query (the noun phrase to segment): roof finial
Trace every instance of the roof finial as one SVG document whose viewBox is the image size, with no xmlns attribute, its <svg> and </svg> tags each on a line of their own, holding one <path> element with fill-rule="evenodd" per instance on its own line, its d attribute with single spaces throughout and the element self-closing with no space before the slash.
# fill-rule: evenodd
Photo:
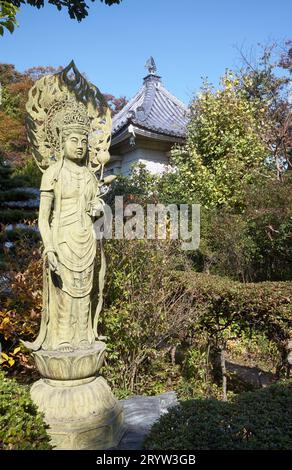
<svg viewBox="0 0 292 470">
<path fill-rule="evenodd" d="M 154 75 L 157 70 L 157 68 L 154 60 L 152 56 L 147 60 L 147 61 L 145 65 L 145 68 L 147 68 L 149 73 L 149 74 Z"/>
</svg>

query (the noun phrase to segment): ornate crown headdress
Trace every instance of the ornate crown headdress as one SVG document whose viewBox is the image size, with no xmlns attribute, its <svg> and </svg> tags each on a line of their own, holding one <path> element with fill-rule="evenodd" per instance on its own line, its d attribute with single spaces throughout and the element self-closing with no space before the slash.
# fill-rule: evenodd
<svg viewBox="0 0 292 470">
<path fill-rule="evenodd" d="M 26 106 L 28 114 L 26 123 L 29 141 L 31 146 L 33 155 L 42 172 L 62 156 L 62 136 L 65 131 L 74 130 L 79 130 L 89 133 L 89 160 L 91 170 L 96 171 L 100 165 L 104 165 L 109 159 L 108 149 L 110 144 L 111 134 L 111 118 L 110 111 L 103 96 L 97 88 L 86 80 L 80 73 L 73 61 L 60 72 L 53 75 L 45 76 L 35 82 L 29 93 L 29 99 Z"/>
</svg>

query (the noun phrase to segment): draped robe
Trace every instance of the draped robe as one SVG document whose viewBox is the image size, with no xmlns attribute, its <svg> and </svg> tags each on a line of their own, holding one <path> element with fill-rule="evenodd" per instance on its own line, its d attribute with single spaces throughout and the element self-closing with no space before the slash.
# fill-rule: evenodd
<svg viewBox="0 0 292 470">
<path fill-rule="evenodd" d="M 96 254 L 96 240 L 94 235 L 92 219 L 90 213 L 90 203 L 97 194 L 97 182 L 94 176 L 86 166 L 71 168 L 56 163 L 47 169 L 43 175 L 40 189 L 42 193 L 53 195 L 53 210 L 50 224 L 51 234 L 51 243 L 57 257 L 59 268 L 58 275 L 49 269 L 45 269 L 46 297 L 44 301 L 46 312 L 39 336 L 42 337 L 42 348 L 46 350 L 53 350 L 69 344 L 72 348 L 87 346 L 94 343 L 94 335 L 92 326 L 91 305 L 90 295 L 92 288 L 93 280 L 94 262 Z"/>
</svg>

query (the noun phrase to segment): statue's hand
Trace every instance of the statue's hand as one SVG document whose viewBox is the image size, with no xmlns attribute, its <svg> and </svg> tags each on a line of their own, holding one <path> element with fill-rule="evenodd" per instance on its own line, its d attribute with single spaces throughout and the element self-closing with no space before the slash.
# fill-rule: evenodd
<svg viewBox="0 0 292 470">
<path fill-rule="evenodd" d="M 101 212 L 103 212 L 103 208 L 104 206 L 101 199 L 97 197 L 96 198 L 91 201 L 90 201 L 89 205 L 90 209 L 90 215 L 94 217 L 100 215 Z"/>
<path fill-rule="evenodd" d="M 56 255 L 55 254 L 53 251 L 48 251 L 47 255 L 48 259 L 49 266 L 51 270 L 57 274 L 59 274 L 59 267 Z"/>
</svg>

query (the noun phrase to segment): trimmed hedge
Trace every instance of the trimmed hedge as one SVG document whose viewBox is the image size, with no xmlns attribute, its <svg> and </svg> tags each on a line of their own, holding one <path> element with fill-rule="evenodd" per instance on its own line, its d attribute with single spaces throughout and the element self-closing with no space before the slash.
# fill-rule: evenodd
<svg viewBox="0 0 292 470">
<path fill-rule="evenodd" d="M 184 255 L 174 244 L 146 241 L 108 240 L 105 248 L 108 264 L 104 297 L 104 309 L 100 317 L 99 334 L 107 336 L 108 355 L 104 372 L 110 384 L 124 396 L 130 393 L 155 394 L 174 389 L 182 396 L 191 398 L 210 389 L 209 396 L 213 393 L 212 382 L 219 386 L 222 380 L 222 371 L 218 362 L 218 351 L 222 346 L 228 354 L 228 342 L 231 338 L 257 341 L 258 337 L 271 343 L 272 352 L 263 351 L 261 368 L 280 374 L 285 371 L 287 351 L 286 346 L 292 330 L 292 282 L 267 282 L 255 284 L 243 284 L 222 277 L 195 272 L 188 268 Z M 42 263 L 38 250 L 31 250 L 28 239 L 22 249 L 9 254 L 11 263 L 18 264 L 11 276 L 11 293 L 9 297 L 1 299 L 3 307 L 0 311 L 0 334 L 7 339 L 1 343 L 7 355 L 19 345 L 19 336 L 31 341 L 38 333 L 42 299 Z M 232 391 L 233 383 L 228 376 L 227 391 Z M 13 368 L 24 367 L 16 357 Z M 94 279 L 98 283 L 98 274 Z"/>
<path fill-rule="evenodd" d="M 217 350 L 231 338 L 252 338 L 259 334 L 272 342 L 277 354 L 274 364 L 278 374 L 286 367 L 287 341 L 292 331 L 292 282 L 269 282 L 245 284 L 217 276 L 192 271 L 177 247 L 170 244 L 145 241 L 108 241 L 106 247 L 108 266 L 106 280 L 104 309 L 100 318 L 100 333 L 107 336 L 108 351 L 106 373 L 113 387 L 136 393 L 159 393 L 171 388 L 176 389 L 178 376 L 189 378 L 186 362 L 189 356 L 188 352 L 198 352 L 198 357 L 191 356 L 192 366 L 191 375 L 196 383 L 203 380 L 209 381 L 216 365 L 214 360 L 210 365 L 211 355 L 217 360 Z"/>
<path fill-rule="evenodd" d="M 12 230 L 8 230 L 2 233 L 0 233 L 0 243 L 3 243 L 7 241 L 12 241 L 12 242 L 26 239 L 32 241 L 39 241 L 40 239 L 40 233 L 36 231 L 27 229 L 19 229 L 17 228 Z"/>
<path fill-rule="evenodd" d="M 19 223 L 25 220 L 34 220 L 38 218 L 38 212 L 36 211 L 26 210 L 28 211 L 21 209 L 3 209 L 1 210 L 0 211 L 0 218 L 1 222 L 5 224 L 14 223 Z"/>
<path fill-rule="evenodd" d="M 285 348 L 286 342 L 292 332 L 292 281 L 281 282 L 243 283 L 233 281 L 227 278 L 199 273 L 189 272 L 178 274 L 172 283 L 177 291 L 175 295 L 178 297 L 184 295 L 191 299 L 190 317 L 196 320 L 195 327 L 206 328 L 211 335 L 218 333 L 218 328 L 223 330 L 227 325 L 237 324 L 239 334 L 242 329 L 258 330 L 265 333 L 267 337 L 277 343 L 280 349 Z"/>
<path fill-rule="evenodd" d="M 29 186 L 29 178 L 25 176 L 18 175 L 14 175 L 10 177 L 9 173 L 0 175 L 0 189 L 3 190 L 14 189 L 12 188 L 18 187 Z"/>
<path fill-rule="evenodd" d="M 49 437 L 46 432 L 46 426 L 41 415 L 31 400 L 28 387 L 19 385 L 14 379 L 8 379 L 3 372 L 0 371 L 0 450 L 44 450 L 51 449 L 49 442 Z"/>
<path fill-rule="evenodd" d="M 36 199 L 36 194 L 25 191 L 19 190 L 10 189 L 12 190 L 1 191 L 0 196 L 0 203 L 2 204 L 8 201 L 26 201 L 32 199 Z"/>
<path fill-rule="evenodd" d="M 244 393 L 238 396 L 232 403 L 222 402 L 213 399 L 203 400 L 194 400 L 182 402 L 168 413 L 160 418 L 159 422 L 155 423 L 144 443 L 144 448 L 154 450 L 197 450 L 201 449 L 208 450 L 222 449 L 227 450 L 292 450 L 292 382 L 274 384 L 268 388 L 253 392 Z"/>
</svg>

